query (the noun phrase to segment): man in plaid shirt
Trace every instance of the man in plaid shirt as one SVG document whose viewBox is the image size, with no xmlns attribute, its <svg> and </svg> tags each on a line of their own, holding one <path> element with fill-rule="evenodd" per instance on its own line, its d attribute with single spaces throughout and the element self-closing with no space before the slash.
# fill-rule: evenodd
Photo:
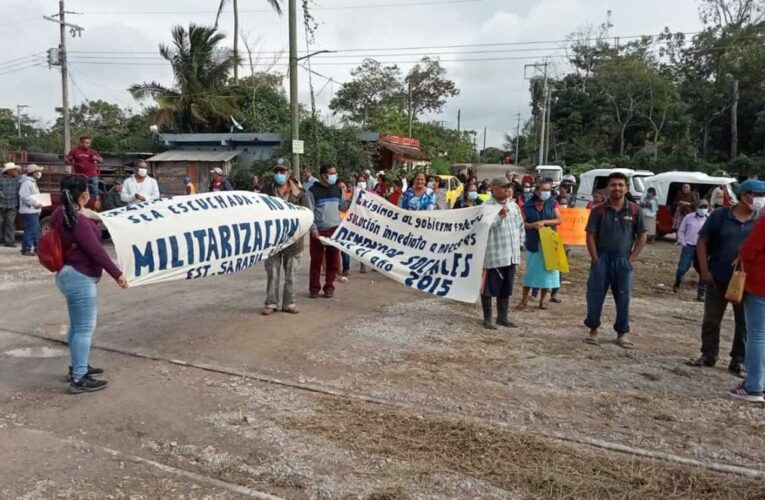
<svg viewBox="0 0 765 500">
<path fill-rule="evenodd" d="M 513 197 L 513 184 L 505 177 L 498 177 L 491 181 L 492 197 L 483 205 L 499 205 L 503 206 L 490 230 L 485 255 L 481 296 L 485 328 L 493 331 L 497 328 L 496 324 L 511 328 L 518 326 L 509 319 L 509 305 L 517 265 L 521 263 L 521 249 L 525 239 L 524 223 L 520 209 Z M 495 325 L 493 317 L 492 298 L 497 298 L 497 320 Z"/>
<path fill-rule="evenodd" d="M 15 221 L 19 205 L 19 194 L 20 184 L 18 176 L 20 172 L 21 168 L 11 161 L 4 165 L 0 174 L 0 238 L 2 238 L 4 246 L 9 247 L 15 247 Z"/>
</svg>

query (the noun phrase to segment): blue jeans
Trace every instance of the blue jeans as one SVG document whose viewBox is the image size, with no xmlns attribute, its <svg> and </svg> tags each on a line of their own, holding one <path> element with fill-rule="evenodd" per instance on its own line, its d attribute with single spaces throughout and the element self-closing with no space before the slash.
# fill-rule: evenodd
<svg viewBox="0 0 765 500">
<path fill-rule="evenodd" d="M 349 272 L 350 268 L 350 257 L 349 255 L 345 253 L 341 253 L 342 267 L 342 272 L 343 274 L 347 274 Z"/>
<path fill-rule="evenodd" d="M 693 266 L 696 254 L 696 245 L 686 245 L 682 247 L 680 258 L 677 269 L 675 281 L 677 284 L 681 283 L 685 275 L 691 268 Z M 698 286 L 698 292 L 702 294 L 705 292 L 706 288 L 701 279 L 699 279 Z"/>
<path fill-rule="evenodd" d="M 611 289 L 615 301 L 617 314 L 614 329 L 619 336 L 624 335 L 630 332 L 629 311 L 634 271 L 633 267 L 629 260 L 627 255 L 613 254 L 605 254 L 600 256 L 596 262 L 591 265 L 589 278 L 587 286 L 587 317 L 584 324 L 591 329 L 598 329 L 601 325 L 601 318 L 604 302 L 609 289 Z"/>
<path fill-rule="evenodd" d="M 22 241 L 22 251 L 29 251 L 33 249 L 37 249 L 41 233 L 40 218 L 40 214 L 24 214 L 24 231 Z"/>
<path fill-rule="evenodd" d="M 88 189 L 91 197 L 99 197 L 99 176 L 87 177 Z"/>
<path fill-rule="evenodd" d="M 78 380 L 87 374 L 92 337 L 96 327 L 98 307 L 98 300 L 97 287 L 98 279 L 86 276 L 67 264 L 56 274 L 56 284 L 66 299 L 69 313 L 70 323 L 67 339 L 70 350 L 73 379 Z"/>
<path fill-rule="evenodd" d="M 762 394 L 765 389 L 765 297 L 747 293 L 744 300 L 744 307 L 748 331 L 746 346 L 745 364 L 747 374 L 744 383 L 744 387 L 749 393 Z"/>
</svg>

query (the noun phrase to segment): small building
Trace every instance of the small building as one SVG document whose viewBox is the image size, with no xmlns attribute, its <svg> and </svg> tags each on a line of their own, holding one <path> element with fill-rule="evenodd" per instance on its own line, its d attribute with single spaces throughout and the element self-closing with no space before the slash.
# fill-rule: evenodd
<svg viewBox="0 0 765 500">
<path fill-rule="evenodd" d="M 280 147 L 287 138 L 281 134 L 273 133 L 191 133 L 187 134 L 162 134 L 158 137 L 168 149 L 179 151 L 238 152 L 236 157 L 238 162 L 248 166 L 256 161 L 268 159 L 276 148 Z"/>
<path fill-rule="evenodd" d="M 206 192 L 210 182 L 210 171 L 215 168 L 221 168 L 227 176 L 231 170 L 231 162 L 242 153 L 236 150 L 213 151 L 179 150 L 172 150 L 160 153 L 147 159 L 152 167 L 152 172 L 158 183 L 163 195 L 185 195 L 185 186 L 182 180 L 185 176 L 189 176 L 199 192 Z"/>
<path fill-rule="evenodd" d="M 381 170 L 388 170 L 402 168 L 409 171 L 417 167 L 428 167 L 430 163 L 430 159 L 428 155 L 420 149 L 420 140 L 407 137 L 388 135 L 384 135 L 379 137 L 378 148 Z"/>
</svg>

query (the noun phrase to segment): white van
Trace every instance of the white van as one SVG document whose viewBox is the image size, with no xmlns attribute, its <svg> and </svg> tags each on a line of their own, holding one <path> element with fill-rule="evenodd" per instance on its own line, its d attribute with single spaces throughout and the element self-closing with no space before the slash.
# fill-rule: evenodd
<svg viewBox="0 0 765 500">
<path fill-rule="evenodd" d="M 540 165 L 535 168 L 535 172 L 539 175 L 544 179 L 552 179 L 553 188 L 557 188 L 561 183 L 563 176 L 563 168 L 559 166 L 555 165 Z"/>
<path fill-rule="evenodd" d="M 642 170 L 636 171 L 631 169 L 621 168 L 612 168 L 608 169 L 595 169 L 581 174 L 574 207 L 584 208 L 593 198 L 593 194 L 597 191 L 603 191 L 607 188 L 608 182 L 608 178 L 611 174 L 616 172 L 623 173 L 628 179 L 629 192 L 635 201 L 643 197 L 645 190 L 645 179 L 654 175 L 652 171 Z"/>
</svg>

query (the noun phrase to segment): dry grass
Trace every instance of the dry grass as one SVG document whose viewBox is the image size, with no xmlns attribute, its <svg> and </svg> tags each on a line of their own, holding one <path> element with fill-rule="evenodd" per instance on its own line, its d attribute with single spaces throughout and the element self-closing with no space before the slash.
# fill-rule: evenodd
<svg viewBox="0 0 765 500">
<path fill-rule="evenodd" d="M 359 452 L 376 454 L 404 463 L 411 476 L 421 477 L 439 473 L 449 473 L 476 478 L 494 486 L 526 497 L 550 499 L 613 498 L 765 499 L 765 481 L 715 473 L 696 468 L 637 458 L 559 442 L 538 436 L 479 426 L 471 423 L 451 421 L 393 411 L 346 401 L 330 400 L 322 402 L 326 410 L 308 419 L 289 418 L 285 424 L 304 434 L 308 440 L 320 436 L 336 445 Z"/>
</svg>

